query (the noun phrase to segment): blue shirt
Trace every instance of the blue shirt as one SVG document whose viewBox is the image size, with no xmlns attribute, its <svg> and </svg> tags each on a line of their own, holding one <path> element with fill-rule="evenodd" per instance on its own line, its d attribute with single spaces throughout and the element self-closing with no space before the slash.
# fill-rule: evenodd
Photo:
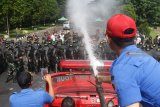
<svg viewBox="0 0 160 107">
<path fill-rule="evenodd" d="M 138 48 L 134 45 L 130 45 L 124 49 L 120 55 L 113 63 L 111 69 L 111 74 L 113 78 L 113 80 L 112 81 L 116 88 L 116 91 L 119 99 L 119 103 L 121 107 L 125 107 L 134 103 L 139 102 L 145 107 L 160 107 L 160 63 L 157 61 L 152 57 Z"/>
<path fill-rule="evenodd" d="M 15 93 L 11 95 L 9 101 L 10 99 L 10 106 L 13 107 L 44 107 L 44 104 L 49 103 L 51 103 L 53 101 L 53 97 L 48 94 L 48 93 L 43 90 L 39 90 L 41 89 L 35 91 L 31 89 L 24 89 L 19 93 Z"/>
</svg>

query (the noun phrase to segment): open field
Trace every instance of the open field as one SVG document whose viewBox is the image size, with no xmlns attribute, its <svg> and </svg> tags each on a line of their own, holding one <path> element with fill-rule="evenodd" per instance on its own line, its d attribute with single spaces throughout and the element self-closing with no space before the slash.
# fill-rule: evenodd
<svg viewBox="0 0 160 107">
<path fill-rule="evenodd" d="M 159 27 L 156 29 L 151 28 L 151 32 L 150 35 L 154 38 L 158 35 L 160 35 L 160 27 Z"/>
<path fill-rule="evenodd" d="M 16 37 L 16 35 L 19 37 L 23 36 L 27 34 L 32 33 L 37 31 L 46 29 L 50 27 L 53 27 L 53 25 L 49 24 L 45 26 L 40 25 L 36 26 L 33 26 L 29 28 L 19 28 L 10 30 L 10 38 L 12 38 Z M 0 31 L 0 36 L 2 36 L 7 35 L 6 31 Z"/>
</svg>

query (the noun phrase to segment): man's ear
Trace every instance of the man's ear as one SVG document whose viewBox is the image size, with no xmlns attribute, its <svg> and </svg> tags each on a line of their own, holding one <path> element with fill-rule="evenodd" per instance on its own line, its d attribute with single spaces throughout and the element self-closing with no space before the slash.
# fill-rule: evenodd
<svg viewBox="0 0 160 107">
<path fill-rule="evenodd" d="M 114 51 L 116 47 L 114 46 L 116 46 L 113 40 L 111 39 L 113 38 L 108 37 L 108 41 L 107 39 L 109 47 Z"/>
<path fill-rule="evenodd" d="M 112 39 L 109 37 L 107 37 L 107 41 L 110 46 L 112 43 Z"/>
<path fill-rule="evenodd" d="M 32 80 L 29 84 L 29 86 L 32 86 L 32 82 L 33 82 Z"/>
</svg>

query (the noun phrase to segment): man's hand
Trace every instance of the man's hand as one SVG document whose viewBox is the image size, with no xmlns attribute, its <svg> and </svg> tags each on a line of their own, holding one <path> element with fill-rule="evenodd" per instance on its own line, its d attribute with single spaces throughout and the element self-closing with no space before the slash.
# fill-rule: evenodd
<svg viewBox="0 0 160 107">
<path fill-rule="evenodd" d="M 53 98 L 54 96 L 54 92 L 52 84 L 52 79 L 50 74 L 47 74 L 43 77 L 44 79 L 48 84 L 49 88 L 49 93 Z"/>
<path fill-rule="evenodd" d="M 103 82 L 107 83 L 111 83 L 111 76 L 109 75 L 105 76 L 97 76 L 98 82 L 103 83 Z"/>
<path fill-rule="evenodd" d="M 48 84 L 51 83 L 52 83 L 52 79 L 50 74 L 46 74 L 46 76 L 45 74 L 43 78 Z"/>
</svg>

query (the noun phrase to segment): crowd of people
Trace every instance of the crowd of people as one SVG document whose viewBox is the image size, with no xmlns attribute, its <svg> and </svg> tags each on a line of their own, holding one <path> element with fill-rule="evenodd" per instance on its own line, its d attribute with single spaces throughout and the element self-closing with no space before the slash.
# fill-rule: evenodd
<svg viewBox="0 0 160 107">
<path fill-rule="evenodd" d="M 56 72 L 61 71 L 61 68 L 59 67 L 59 63 L 61 59 L 73 59 L 75 60 L 88 59 L 88 57 L 83 41 L 83 36 L 73 32 L 64 32 L 62 31 L 60 32 L 55 31 L 51 33 L 45 32 L 43 36 L 41 37 L 35 34 L 27 36 L 27 41 L 19 40 L 15 42 L 16 41 L 5 41 L 1 42 L 0 53 L 1 64 L 0 65 L 2 69 L 1 69 L 0 73 L 7 71 L 8 75 L 7 82 L 9 78 L 14 78 L 18 72 L 27 71 L 38 73 L 39 72 L 41 68 L 48 68 L 49 71 L 53 71 Z M 160 61 L 160 36 L 155 36 L 157 37 L 153 39 L 150 37 L 146 37 L 141 34 L 139 35 L 138 35 L 135 42 L 139 48 L 140 48 L 145 51 L 159 61 Z M 116 56 L 111 50 L 108 46 L 106 40 L 103 38 L 98 38 L 97 35 L 93 35 L 91 39 L 92 39 L 92 43 L 94 44 L 94 54 L 95 52 L 97 58 L 101 60 L 113 60 L 117 57 Z"/>
<path fill-rule="evenodd" d="M 85 47 L 83 41 L 83 36 L 80 34 L 72 32 L 61 31 L 57 31 L 55 30 L 50 33 L 51 32 L 44 32 L 44 34 L 40 36 L 35 33 L 32 35 L 28 35 L 26 41 L 21 40 L 13 41 L 14 40 L 9 41 L 5 41 L 1 42 L 0 51 L 0 60 L 1 60 L 0 64 L 1 68 L 0 73 L 7 71 L 8 73 L 8 77 L 6 81 L 8 81 L 11 79 L 15 78 L 18 72 L 27 71 L 38 73 L 41 69 L 42 68 L 47 68 L 50 73 L 50 71 L 57 72 L 63 70 L 59 67 L 59 63 L 61 59 L 66 59 L 83 60 L 88 59 L 88 55 L 85 49 Z M 150 37 L 145 37 L 144 35 L 140 34 L 139 34 L 135 40 L 136 45 L 140 48 L 145 51 L 159 61 L 160 61 L 160 36 L 155 36 L 157 37 L 153 39 Z M 115 53 L 110 49 L 105 38 L 103 37 L 99 38 L 100 33 L 97 33 L 91 37 L 91 41 L 94 47 L 93 47 L 95 55 L 96 55 L 97 59 L 104 60 L 114 60 L 116 57 Z"/>
<path fill-rule="evenodd" d="M 85 47 L 83 41 L 83 36 L 79 35 L 78 33 L 70 32 L 66 32 L 62 31 L 58 32 L 59 31 L 53 31 L 52 33 L 48 32 L 45 32 L 40 38 L 40 36 L 36 34 L 26 36 L 27 40 L 23 40 L 12 41 L 14 40 L 9 41 L 5 41 L 1 42 L 0 53 L 0 58 L 1 60 L 0 65 L 2 69 L 1 69 L 0 73 L 7 71 L 8 75 L 7 82 L 12 79 L 15 80 L 16 76 L 19 72 L 27 71 L 37 73 L 42 69 L 40 68 L 47 68 L 49 72 L 53 71 L 54 72 L 58 72 L 62 70 L 59 66 L 59 63 L 61 59 L 66 59 L 83 60 L 88 59 L 88 55 L 85 49 Z M 105 60 L 106 59 L 113 60 L 115 57 L 111 50 L 107 47 L 106 46 L 107 44 L 105 40 L 96 40 L 95 36 L 91 37 L 96 45 L 94 47 L 97 58 Z"/>
<path fill-rule="evenodd" d="M 141 48 L 141 49 L 149 54 L 159 61 L 160 61 L 160 37 L 158 34 L 155 38 L 149 37 L 145 37 L 144 35 L 140 34 L 139 33 L 136 39 L 136 42 L 135 42 L 138 47 Z"/>
</svg>

